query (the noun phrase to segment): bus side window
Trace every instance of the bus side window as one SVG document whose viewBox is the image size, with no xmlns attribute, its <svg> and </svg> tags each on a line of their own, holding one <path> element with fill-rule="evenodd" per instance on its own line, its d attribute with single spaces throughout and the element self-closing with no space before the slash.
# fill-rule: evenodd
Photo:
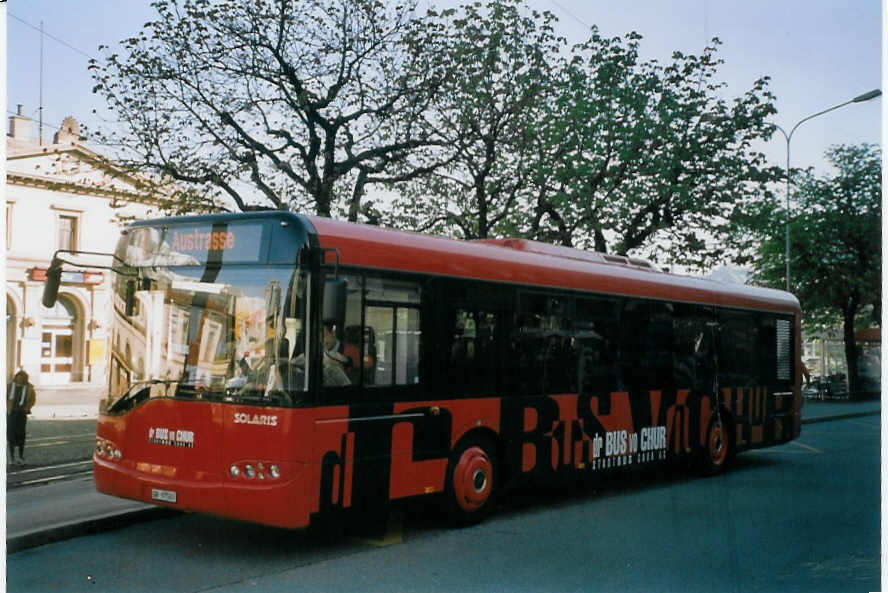
<svg viewBox="0 0 888 593">
<path fill-rule="evenodd" d="M 379 278 L 368 277 L 366 281 L 364 305 L 364 337 L 372 342 L 364 350 L 372 352 L 372 369 L 364 368 L 363 385 L 369 386 L 411 385 L 419 383 L 419 374 L 421 354 L 420 303 L 420 286 L 415 283 Z M 365 365 L 368 360 L 365 353 Z"/>
<path fill-rule="evenodd" d="M 575 374 L 576 355 L 570 329 L 569 310 L 569 301 L 567 297 L 534 293 L 521 293 L 508 353 L 508 377 L 511 392 L 521 395 L 538 395 L 573 391 Z"/>
<path fill-rule="evenodd" d="M 674 386 L 679 389 L 693 389 L 704 394 L 712 394 L 715 389 L 715 355 L 713 347 L 713 341 L 715 334 L 713 311 L 697 305 L 674 304 L 675 314 L 673 320 L 674 335 L 673 358 L 673 374 Z"/>
<path fill-rule="evenodd" d="M 720 312 L 719 318 L 720 330 L 718 338 L 718 381 L 720 387 L 737 387 L 754 386 L 760 384 L 759 362 L 759 328 L 755 314 L 747 312 L 733 311 Z"/>
<path fill-rule="evenodd" d="M 619 374 L 618 358 L 619 352 L 620 329 L 619 302 L 614 299 L 596 298 L 578 298 L 576 302 L 576 310 L 573 333 L 577 344 L 578 355 L 577 370 L 577 380 L 581 394 L 604 393 L 617 390 L 622 383 Z"/>
<path fill-rule="evenodd" d="M 349 275 L 344 277 L 346 284 L 345 327 L 335 327 L 335 345 L 324 357 L 324 367 L 337 366 L 336 370 L 325 368 L 323 375 L 325 387 L 336 387 L 360 384 L 361 368 L 361 345 L 359 340 L 361 325 L 361 302 L 363 282 L 361 276 Z"/>
<path fill-rule="evenodd" d="M 645 373 L 644 389 L 667 388 L 674 387 L 673 377 L 674 333 L 673 321 L 674 313 L 674 306 L 670 303 L 652 302 L 648 304 L 649 316 L 642 367 Z"/>
<path fill-rule="evenodd" d="M 457 309 L 452 311 L 451 318 L 448 370 L 449 368 L 449 390 L 456 395 L 489 395 L 495 393 L 498 364 L 496 341 L 497 336 L 496 317 L 494 313 L 479 310 Z"/>
<path fill-rule="evenodd" d="M 647 350 L 647 330 L 650 319 L 649 303 L 638 299 L 625 299 L 620 315 L 620 347 L 619 366 L 622 380 L 617 389 L 624 389 L 635 390 L 648 388 L 647 381 L 647 372 L 644 366 Z"/>
</svg>

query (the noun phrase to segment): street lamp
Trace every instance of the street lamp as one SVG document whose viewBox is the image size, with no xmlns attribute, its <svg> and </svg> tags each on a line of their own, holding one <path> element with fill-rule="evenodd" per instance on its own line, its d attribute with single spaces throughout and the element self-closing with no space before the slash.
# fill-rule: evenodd
<svg viewBox="0 0 888 593">
<path fill-rule="evenodd" d="M 785 235 L 786 245 L 785 261 L 786 271 L 786 290 L 790 292 L 790 142 L 793 134 L 798 127 L 803 123 L 809 120 L 852 103 L 865 102 L 880 96 L 882 93 L 880 89 L 875 89 L 845 102 L 808 116 L 799 121 L 791 130 L 788 134 L 783 128 L 775 124 L 770 124 L 783 134 L 786 140 L 786 231 Z"/>
</svg>

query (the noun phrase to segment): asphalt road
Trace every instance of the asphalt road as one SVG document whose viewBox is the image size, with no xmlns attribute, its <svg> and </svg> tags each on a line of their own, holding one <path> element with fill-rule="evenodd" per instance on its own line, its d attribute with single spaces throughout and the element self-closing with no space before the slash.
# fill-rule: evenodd
<svg viewBox="0 0 888 593">
<path fill-rule="evenodd" d="M 227 592 L 246 591 L 678 591 L 685 593 L 697 591 L 879 591 L 879 416 L 869 416 L 806 425 L 801 439 L 781 447 L 743 454 L 732 473 L 710 479 L 682 474 L 635 480 L 559 494 L 521 493 L 512 495 L 485 524 L 465 529 L 446 529 L 432 511 L 395 513 L 386 537 L 370 540 L 351 537 L 332 545 L 320 545 L 302 532 L 277 530 L 201 515 L 179 515 L 13 553 L 6 558 L 8 591 L 200 591 Z"/>
</svg>

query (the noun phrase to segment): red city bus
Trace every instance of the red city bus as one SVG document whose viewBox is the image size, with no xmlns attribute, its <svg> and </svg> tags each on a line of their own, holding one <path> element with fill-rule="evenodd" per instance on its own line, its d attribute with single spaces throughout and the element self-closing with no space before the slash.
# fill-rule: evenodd
<svg viewBox="0 0 888 593">
<path fill-rule="evenodd" d="M 482 519 L 499 492 L 521 482 L 561 477 L 602 479 L 627 470 L 646 471 L 677 461 L 698 463 L 707 474 L 723 471 L 736 452 L 788 442 L 800 434 L 800 309 L 789 293 L 661 273 L 645 262 L 514 239 L 464 242 L 280 212 L 183 217 L 139 222 L 129 225 L 114 254 L 114 298 L 109 393 L 98 422 L 93 478 L 100 492 L 166 506 L 296 529 L 350 512 L 379 513 L 391 501 L 429 494 L 444 496 L 451 519 L 465 523 Z"/>
</svg>

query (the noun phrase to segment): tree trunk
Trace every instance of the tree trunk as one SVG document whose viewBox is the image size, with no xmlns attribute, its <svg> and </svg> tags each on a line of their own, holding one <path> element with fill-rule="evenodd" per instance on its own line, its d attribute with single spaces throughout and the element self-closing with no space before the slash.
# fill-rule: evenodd
<svg viewBox="0 0 888 593">
<path fill-rule="evenodd" d="M 363 168 L 359 168 L 359 173 L 353 189 L 353 193 L 351 198 L 348 217 L 348 222 L 358 222 L 358 215 L 360 211 L 360 206 L 364 191 L 368 175 L 367 170 Z"/>
<path fill-rule="evenodd" d="M 332 181 L 324 180 L 317 184 L 317 190 L 314 196 L 316 211 L 317 215 L 322 217 L 331 218 L 331 213 L 333 186 Z"/>
<path fill-rule="evenodd" d="M 849 397 L 853 398 L 858 390 L 859 376 L 858 351 L 854 336 L 854 326 L 856 306 L 843 307 L 842 313 L 843 315 L 843 332 L 845 353 L 848 372 L 848 381 Z"/>
<path fill-rule="evenodd" d="M 478 205 L 478 215 L 477 238 L 488 238 L 489 229 L 488 214 L 488 197 L 483 186 L 483 178 L 480 183 L 476 183 L 476 198 Z"/>
<path fill-rule="evenodd" d="M 607 244 L 603 232 L 599 229 L 596 228 L 594 231 L 594 246 L 595 251 L 602 253 L 607 253 Z"/>
</svg>

